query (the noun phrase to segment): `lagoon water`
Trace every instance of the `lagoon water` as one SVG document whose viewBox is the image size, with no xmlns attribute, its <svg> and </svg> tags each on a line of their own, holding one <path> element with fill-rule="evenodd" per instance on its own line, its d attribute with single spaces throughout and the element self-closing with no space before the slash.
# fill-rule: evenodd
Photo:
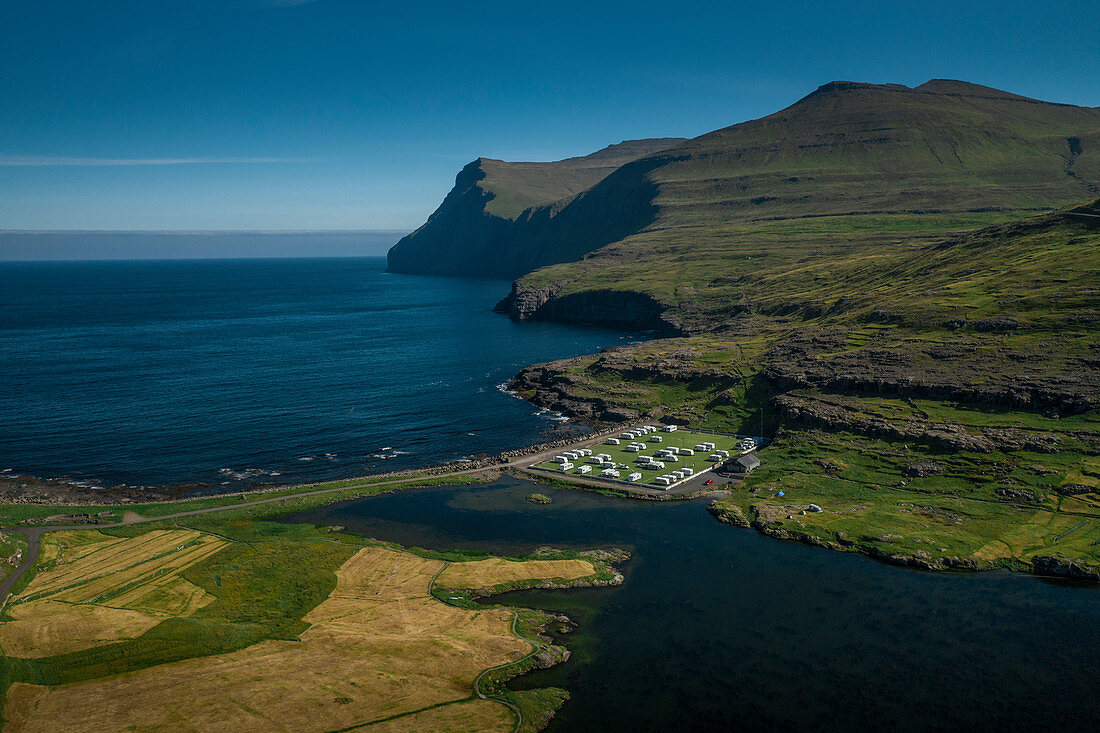
<svg viewBox="0 0 1100 733">
<path fill-rule="evenodd" d="M 553 731 L 902 730 L 1094 730 L 1100 714 L 1095 675 L 1100 653 L 1100 589 L 1009 573 L 937 574 L 892 567 L 863 557 L 780 541 L 718 523 L 706 510 L 706 500 L 669 504 L 613 499 L 593 494 L 550 489 L 508 477 L 484 486 L 418 489 L 347 502 L 303 513 L 287 520 L 342 525 L 365 536 L 433 549 L 466 548 L 502 554 L 524 554 L 540 546 L 583 548 L 615 546 L 632 550 L 622 587 L 565 591 L 520 591 L 493 600 L 565 612 L 580 622 L 577 632 L 558 639 L 575 653 L 570 662 L 513 680 L 514 688 L 563 687 L 572 695 L 550 727 Z M 526 502 L 525 495 L 536 489 L 553 497 L 549 506 Z"/>
<path fill-rule="evenodd" d="M 528 445 L 563 427 L 561 422 L 496 389 L 525 364 L 595 351 L 628 338 L 619 333 L 553 324 L 516 324 L 490 310 L 508 290 L 509 283 L 386 274 L 384 257 L 349 259 L 0 263 L 0 470 L 46 477 L 64 476 L 99 484 L 206 484 L 214 489 L 263 482 L 302 482 L 426 465 Z"/>
</svg>

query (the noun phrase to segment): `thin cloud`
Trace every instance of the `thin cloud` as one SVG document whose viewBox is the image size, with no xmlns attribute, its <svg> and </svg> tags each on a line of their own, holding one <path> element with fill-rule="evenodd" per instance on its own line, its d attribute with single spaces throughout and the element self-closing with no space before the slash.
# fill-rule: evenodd
<svg viewBox="0 0 1100 733">
<path fill-rule="evenodd" d="M 55 166 L 78 167 L 113 166 L 167 166 L 223 164 L 280 164 L 318 162 L 317 159 L 302 158 L 254 157 L 226 157 L 222 158 L 206 157 L 182 158 L 106 158 L 43 156 L 0 156 L 0 167 L 42 167 Z"/>
</svg>

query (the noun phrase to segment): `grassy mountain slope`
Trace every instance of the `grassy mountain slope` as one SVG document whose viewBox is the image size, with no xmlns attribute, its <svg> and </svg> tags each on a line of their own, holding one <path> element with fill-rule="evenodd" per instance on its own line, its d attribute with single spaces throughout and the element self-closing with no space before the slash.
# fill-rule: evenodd
<svg viewBox="0 0 1100 733">
<path fill-rule="evenodd" d="M 589 155 L 552 162 L 510 162 L 480 158 L 467 165 L 456 177 L 455 186 L 435 213 L 418 229 L 403 239 L 389 252 L 389 266 L 392 271 L 436 274 L 514 277 L 542 265 L 571 260 L 594 248 L 632 233 L 650 221 L 648 199 L 643 199 L 639 215 L 622 212 L 608 231 L 590 229 L 587 236 L 597 243 L 577 248 L 568 244 L 539 246 L 540 233 L 554 229 L 546 225 L 574 198 L 632 160 L 683 142 L 676 137 L 621 142 Z"/>
<path fill-rule="evenodd" d="M 905 248 L 904 240 L 921 241 L 1092 198 L 1100 193 L 1100 109 L 1045 103 L 961 82 L 933 81 L 916 88 L 836 82 L 824 86 L 791 107 L 770 116 L 714 132 L 625 166 L 566 207 L 553 223 L 582 232 L 587 224 L 570 215 L 570 207 L 583 205 L 594 211 L 613 210 L 634 191 L 647 187 L 652 191 L 653 221 L 643 229 L 573 262 L 541 269 L 519 280 L 508 308 L 518 318 L 570 318 L 571 301 L 580 306 L 577 321 L 610 309 L 592 308 L 609 291 L 642 293 L 656 301 L 667 329 L 694 332 L 711 329 L 729 317 L 731 308 L 767 296 L 744 282 L 781 277 L 787 290 L 795 277 L 829 278 L 831 263 L 875 265 L 884 245 Z"/>
</svg>

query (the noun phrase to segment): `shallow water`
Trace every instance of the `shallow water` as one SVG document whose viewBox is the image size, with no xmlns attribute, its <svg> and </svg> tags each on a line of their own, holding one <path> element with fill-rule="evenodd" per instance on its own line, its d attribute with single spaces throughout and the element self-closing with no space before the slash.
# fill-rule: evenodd
<svg viewBox="0 0 1100 733">
<path fill-rule="evenodd" d="M 427 465 L 527 445 L 560 428 L 554 418 L 496 389 L 528 363 L 593 352 L 629 338 L 615 332 L 542 323 L 517 324 L 490 310 L 510 287 L 506 282 L 386 274 L 384 257 L 359 259 L 0 263 L 0 470 L 44 476 L 66 476 L 98 483 L 166 484 L 200 482 L 233 486 L 261 482 L 300 482 Z"/>
<path fill-rule="evenodd" d="M 638 502 L 534 486 L 518 479 L 506 478 L 485 486 L 411 490 L 320 508 L 289 519 L 347 526 L 351 531 L 410 546 L 444 549 L 460 547 L 514 555 L 545 545 L 564 547 L 621 546 L 633 550 L 621 588 L 568 591 L 521 591 L 499 597 L 506 603 L 565 611 L 581 622 L 578 632 L 562 639 L 575 653 L 569 663 L 514 680 L 514 687 L 563 686 L 573 694 L 550 729 L 622 731 L 764 729 L 848 730 L 857 728 L 932 729 L 1092 729 L 1100 716 L 1100 695 L 1095 695 L 1095 664 L 1100 658 L 1100 590 L 1010 573 L 932 574 L 885 565 L 863 557 L 779 541 L 718 523 L 705 510 L 705 500 L 672 504 Z M 535 489 L 554 498 L 549 506 L 530 504 L 523 497 Z"/>
</svg>

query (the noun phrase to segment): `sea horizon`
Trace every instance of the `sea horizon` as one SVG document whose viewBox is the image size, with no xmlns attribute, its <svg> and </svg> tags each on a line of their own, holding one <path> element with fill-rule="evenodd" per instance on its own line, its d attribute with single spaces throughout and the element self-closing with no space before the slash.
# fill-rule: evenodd
<svg viewBox="0 0 1100 733">
<path fill-rule="evenodd" d="M 381 257 L 410 230 L 377 229 L 345 230 L 242 230 L 0 230 L 0 262 L 58 262 L 190 260 L 286 259 Z"/>
</svg>

